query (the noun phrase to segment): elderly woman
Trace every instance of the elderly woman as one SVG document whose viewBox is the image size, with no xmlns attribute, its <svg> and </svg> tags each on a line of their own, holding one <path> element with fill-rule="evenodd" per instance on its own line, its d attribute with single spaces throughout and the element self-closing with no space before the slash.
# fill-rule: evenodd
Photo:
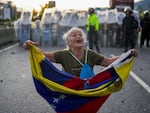
<svg viewBox="0 0 150 113">
<path fill-rule="evenodd" d="M 119 58 L 119 56 L 115 56 L 111 58 L 106 57 L 99 53 L 95 52 L 95 51 L 90 49 L 86 49 L 84 45 L 85 35 L 85 34 L 82 29 L 78 28 L 72 28 L 65 34 L 64 35 L 63 39 L 64 37 L 67 47 L 67 49 L 54 51 L 50 52 L 43 52 L 44 55 L 52 62 L 58 63 L 62 64 L 64 71 L 65 71 L 74 75 L 80 76 L 80 72 L 83 65 L 83 64 L 87 64 L 92 68 L 96 65 L 107 66 L 117 59 Z M 30 40 L 27 40 L 24 44 L 24 48 L 27 49 L 29 48 L 31 44 L 36 45 L 37 45 L 37 42 L 34 42 Z M 137 56 L 137 54 L 135 50 L 133 48 L 132 53 L 135 56 Z"/>
</svg>

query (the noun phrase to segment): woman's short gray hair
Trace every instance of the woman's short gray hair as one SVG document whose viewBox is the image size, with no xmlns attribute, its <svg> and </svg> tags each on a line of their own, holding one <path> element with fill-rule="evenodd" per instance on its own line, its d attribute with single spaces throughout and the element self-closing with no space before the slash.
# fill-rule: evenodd
<svg viewBox="0 0 150 113">
<path fill-rule="evenodd" d="M 63 40 L 64 38 L 67 48 L 68 46 L 68 41 L 71 36 L 72 32 L 76 31 L 80 31 L 82 34 L 83 39 L 85 40 L 86 36 L 84 32 L 81 28 L 74 27 L 72 28 L 67 32 L 63 35 Z"/>
</svg>

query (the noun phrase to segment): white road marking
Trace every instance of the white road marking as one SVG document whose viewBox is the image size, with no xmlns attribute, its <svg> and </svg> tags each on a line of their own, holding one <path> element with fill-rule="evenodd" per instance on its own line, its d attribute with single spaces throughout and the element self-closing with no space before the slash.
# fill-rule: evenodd
<svg viewBox="0 0 150 113">
<path fill-rule="evenodd" d="M 149 94 L 150 92 L 150 86 L 149 86 L 141 79 L 132 71 L 130 71 L 130 75 L 143 87 Z"/>
<path fill-rule="evenodd" d="M 19 45 L 19 43 L 17 43 L 13 45 L 8 47 L 1 50 L 0 49 L 0 53 L 5 52 L 6 51 Z"/>
</svg>

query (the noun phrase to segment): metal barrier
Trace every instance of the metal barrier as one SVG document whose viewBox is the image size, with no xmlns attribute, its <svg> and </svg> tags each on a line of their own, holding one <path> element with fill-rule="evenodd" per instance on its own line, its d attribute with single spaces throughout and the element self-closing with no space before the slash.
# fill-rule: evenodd
<svg viewBox="0 0 150 113">
<path fill-rule="evenodd" d="M 32 28 L 31 22 L 28 17 L 29 17 L 29 11 L 26 16 L 25 14 L 23 17 L 27 17 L 22 19 L 24 21 L 21 21 L 30 24 L 31 26 L 28 30 L 25 29 L 25 26 L 21 26 L 21 22 L 16 23 L 16 35 L 18 38 L 18 32 L 20 32 L 20 37 L 23 41 L 24 38 L 27 38 L 24 40 L 31 39 L 37 41 L 44 45 L 44 44 L 48 44 L 51 46 L 63 46 L 65 45 L 65 41 L 63 39 L 63 35 L 72 27 L 79 27 L 83 29 L 86 34 L 87 34 L 86 26 L 87 22 L 86 21 L 88 16 L 88 12 L 87 11 L 83 11 L 67 10 L 61 11 L 51 8 L 47 8 L 49 9 L 45 9 L 44 13 L 41 20 L 38 23 L 39 25 L 33 28 Z M 101 47 L 123 47 L 124 41 L 121 29 L 122 21 L 125 15 L 123 12 L 119 12 L 115 9 L 111 9 L 113 10 L 100 11 L 96 11 L 100 24 L 100 29 L 98 33 L 99 38 L 98 42 Z M 32 35 L 30 38 L 30 31 L 27 31 L 30 29 L 32 29 Z M 17 30 L 19 29 L 23 31 L 21 31 Z M 24 20 L 28 20 L 27 22 Z M 21 29 L 24 28 L 24 30 Z"/>
<path fill-rule="evenodd" d="M 0 45 L 3 45 L 7 43 L 17 41 L 15 35 L 15 33 L 14 28 L 2 28 L 4 29 L 0 29 Z"/>
</svg>

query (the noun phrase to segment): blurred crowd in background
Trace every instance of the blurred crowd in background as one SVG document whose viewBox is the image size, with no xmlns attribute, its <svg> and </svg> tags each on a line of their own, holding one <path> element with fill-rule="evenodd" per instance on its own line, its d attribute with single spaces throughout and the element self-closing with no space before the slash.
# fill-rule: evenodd
<svg viewBox="0 0 150 113">
<path fill-rule="evenodd" d="M 88 13 L 86 10 L 65 10 L 61 11 L 56 9 L 57 8 L 49 8 L 45 9 L 41 18 L 37 18 L 32 21 L 33 19 L 33 15 L 32 11 L 30 11 L 26 10 L 22 11 L 21 16 L 18 20 L 14 22 L 15 33 L 17 38 L 19 39 L 22 44 L 25 40 L 30 39 L 36 41 L 38 41 L 41 45 L 44 44 L 48 44 L 52 46 L 60 45 L 64 45 L 65 43 L 62 38 L 64 33 L 69 29 L 72 27 L 78 27 L 82 28 L 85 32 L 87 32 L 86 27 L 87 23 Z M 98 41 L 100 46 L 103 47 L 123 47 L 124 45 L 124 41 L 122 29 L 122 25 L 123 19 L 126 15 L 125 12 L 118 11 L 117 9 L 108 9 L 106 10 L 95 10 L 96 15 L 98 16 L 100 29 L 98 32 L 98 37 L 99 35 Z M 139 13 L 138 11 L 134 10 L 132 10 L 132 14 L 138 22 L 139 30 L 136 41 L 137 45 L 138 45 L 140 39 L 138 38 L 141 33 L 140 31 L 141 29 L 140 21 L 142 20 L 144 16 L 144 12 L 140 14 Z"/>
</svg>

